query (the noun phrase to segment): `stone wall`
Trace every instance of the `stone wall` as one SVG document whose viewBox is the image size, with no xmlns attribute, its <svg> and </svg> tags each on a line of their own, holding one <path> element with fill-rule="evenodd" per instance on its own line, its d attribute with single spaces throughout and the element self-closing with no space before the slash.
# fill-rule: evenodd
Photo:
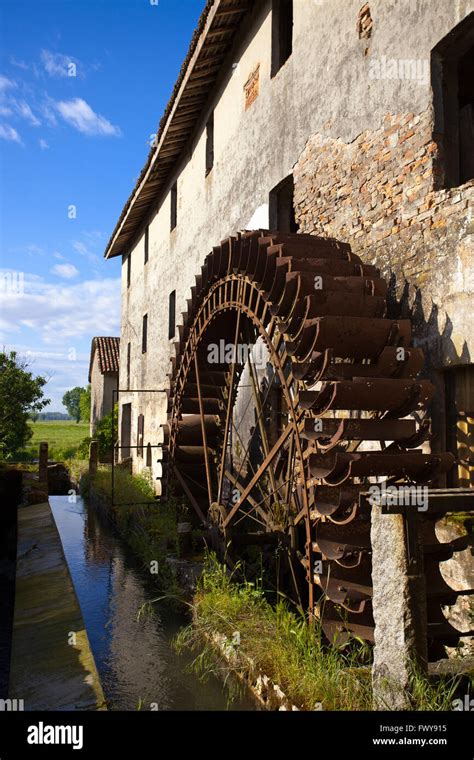
<svg viewBox="0 0 474 760">
<path fill-rule="evenodd" d="M 443 183 L 443 152 L 433 133 L 433 114 L 430 108 L 419 113 L 387 113 L 376 130 L 364 130 L 351 142 L 332 138 L 321 132 L 311 136 L 294 168 L 295 188 L 294 200 L 300 231 L 335 237 L 351 244 L 352 248 L 365 262 L 376 264 L 390 284 L 389 311 L 391 316 L 409 316 L 413 319 L 415 343 L 425 349 L 426 371 L 443 393 L 442 369 L 450 365 L 471 363 L 474 352 L 472 306 L 474 294 L 474 220 L 473 216 L 474 180 L 450 190 L 437 190 Z M 439 402 L 434 411 L 434 427 L 443 441 L 444 415 Z"/>
</svg>

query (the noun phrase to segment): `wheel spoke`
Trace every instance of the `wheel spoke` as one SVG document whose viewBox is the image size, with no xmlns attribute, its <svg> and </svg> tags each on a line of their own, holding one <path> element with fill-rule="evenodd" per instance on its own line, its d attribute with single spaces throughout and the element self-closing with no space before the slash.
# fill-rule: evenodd
<svg viewBox="0 0 474 760">
<path fill-rule="evenodd" d="M 224 436 L 219 473 L 217 496 L 217 504 L 221 502 L 222 491 L 224 478 L 225 464 L 231 415 L 233 410 L 232 401 L 233 403 L 233 391 L 236 360 L 232 364 L 231 369 L 225 425 L 224 432 Z M 235 359 L 237 358 L 237 347 L 239 338 L 240 324 L 240 318 L 241 312 L 237 311 L 236 326 L 234 344 L 236 350 L 235 353 Z"/>
<path fill-rule="evenodd" d="M 200 378 L 198 362 L 198 356 L 196 351 L 194 358 L 194 362 L 198 397 L 201 421 L 202 436 L 204 451 L 205 464 L 209 504 L 210 507 L 212 503 L 212 486 L 208 452 L 207 443 L 207 439 L 203 406 L 200 382 Z"/>
<path fill-rule="evenodd" d="M 294 429 L 293 423 L 290 423 L 285 429 L 275 444 L 246 487 L 238 500 L 233 506 L 224 522 L 224 526 L 228 525 L 233 517 L 247 497 L 256 483 L 263 474 L 291 433 Z"/>
</svg>

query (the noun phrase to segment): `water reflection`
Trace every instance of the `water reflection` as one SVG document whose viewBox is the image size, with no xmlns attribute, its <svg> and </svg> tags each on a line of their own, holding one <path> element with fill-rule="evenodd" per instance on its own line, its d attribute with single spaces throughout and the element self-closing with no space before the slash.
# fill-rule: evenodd
<svg viewBox="0 0 474 760">
<path fill-rule="evenodd" d="M 171 645 L 173 637 L 186 620 L 163 605 L 154 605 L 154 615 L 137 618 L 139 608 L 158 595 L 139 568 L 130 553 L 109 525 L 78 497 L 75 504 L 69 502 L 66 496 L 51 496 L 50 501 L 83 615 L 87 631 L 108 704 L 110 709 L 135 710 L 139 708 L 165 710 L 236 710 L 255 709 L 255 704 L 248 695 L 242 695 L 229 703 L 227 688 L 217 678 L 211 677 L 204 685 L 188 668 L 192 656 L 177 655 Z"/>
</svg>

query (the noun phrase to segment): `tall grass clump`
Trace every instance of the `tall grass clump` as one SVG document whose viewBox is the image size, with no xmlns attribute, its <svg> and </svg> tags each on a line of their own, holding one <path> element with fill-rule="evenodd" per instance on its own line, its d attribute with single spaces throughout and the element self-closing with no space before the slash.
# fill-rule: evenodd
<svg viewBox="0 0 474 760">
<path fill-rule="evenodd" d="M 318 621 L 310 623 L 299 611 L 291 610 L 285 600 L 274 605 L 270 604 L 261 585 L 235 581 L 235 573 L 242 571 L 239 566 L 231 573 L 221 565 L 213 554 L 209 554 L 193 602 L 193 623 L 181 632 L 176 641 L 178 650 L 187 647 L 200 652 L 195 661 L 195 669 L 202 675 L 212 671 L 218 673 L 234 668 L 249 675 L 254 671 L 266 675 L 281 688 L 290 702 L 304 710 L 373 710 L 373 699 L 371 677 L 372 650 L 365 642 L 355 637 L 343 644 L 327 644 Z M 413 710 L 450 710 L 459 679 L 448 677 L 430 680 L 413 667 L 409 698 Z M 232 665 L 223 665 L 217 645 L 216 634 L 221 642 L 224 636 L 226 652 L 231 652 Z"/>
</svg>

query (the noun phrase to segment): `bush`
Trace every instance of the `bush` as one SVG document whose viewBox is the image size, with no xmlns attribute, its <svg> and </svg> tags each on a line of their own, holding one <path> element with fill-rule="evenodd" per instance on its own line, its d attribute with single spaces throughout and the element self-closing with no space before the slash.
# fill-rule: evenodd
<svg viewBox="0 0 474 760">
<path fill-rule="evenodd" d="M 77 451 L 76 456 L 81 459 L 88 459 L 89 455 L 89 447 L 91 440 L 98 440 L 98 452 L 100 460 L 112 457 L 115 443 L 114 436 L 117 436 L 118 426 L 118 405 L 115 404 L 113 411 L 103 417 L 97 425 L 93 438 L 89 436 L 83 439 Z"/>
</svg>

